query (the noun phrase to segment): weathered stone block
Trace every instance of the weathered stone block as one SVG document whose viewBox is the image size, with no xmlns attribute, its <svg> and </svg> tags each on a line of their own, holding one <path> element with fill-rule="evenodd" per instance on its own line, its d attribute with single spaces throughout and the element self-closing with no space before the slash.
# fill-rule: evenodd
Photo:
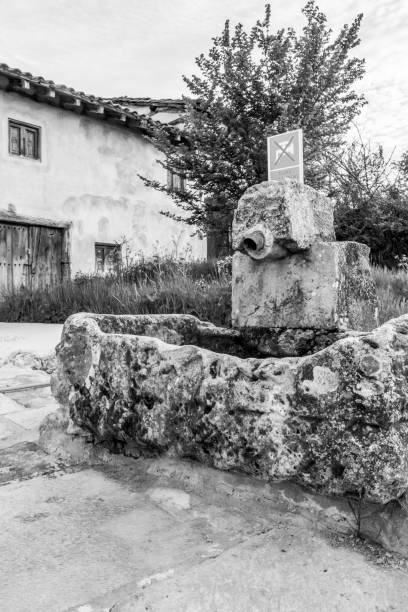
<svg viewBox="0 0 408 612">
<path fill-rule="evenodd" d="M 232 309 L 232 322 L 235 327 L 285 328 L 333 330 L 338 329 L 371 330 L 377 325 L 377 304 L 374 284 L 372 280 L 368 257 L 369 251 L 367 246 L 353 242 L 320 242 L 312 245 L 309 249 L 278 260 L 267 260 L 257 261 L 239 252 L 234 254 L 233 262 Z"/>
<path fill-rule="evenodd" d="M 234 216 L 233 231 L 233 249 L 242 251 L 254 259 L 275 258 L 279 259 L 293 253 L 309 248 L 314 242 L 335 240 L 333 221 L 333 201 L 312 188 L 289 179 L 279 182 L 264 182 L 249 188 L 241 198 Z"/>
<path fill-rule="evenodd" d="M 256 353 L 243 355 L 236 352 L 237 356 L 250 357 L 264 357 L 269 356 L 278 357 L 301 356 L 312 354 L 328 346 L 338 340 L 358 332 L 334 330 L 324 330 L 293 328 L 269 328 L 245 327 L 239 329 L 239 337 L 245 347 L 256 349 Z"/>
<path fill-rule="evenodd" d="M 221 469 L 241 471 L 266 480 L 294 479 L 309 487 L 326 493 L 364 495 L 366 500 L 384 503 L 400 497 L 408 487 L 408 315 L 393 320 L 370 333 L 363 333 L 340 340 L 313 355 L 300 358 L 242 359 L 192 346 L 170 345 L 156 338 L 136 336 L 129 333 L 109 333 L 110 329 L 139 328 L 142 318 L 134 317 L 133 327 L 128 316 L 125 326 L 108 317 L 81 314 L 70 317 L 65 324 L 60 345 L 57 350 L 57 369 L 53 376 L 53 392 L 62 405 L 69 408 L 70 417 L 74 424 L 92 435 L 93 439 L 116 452 L 137 454 L 171 451 L 181 457 L 190 457 Z M 161 336 L 159 316 L 151 329 Z"/>
</svg>

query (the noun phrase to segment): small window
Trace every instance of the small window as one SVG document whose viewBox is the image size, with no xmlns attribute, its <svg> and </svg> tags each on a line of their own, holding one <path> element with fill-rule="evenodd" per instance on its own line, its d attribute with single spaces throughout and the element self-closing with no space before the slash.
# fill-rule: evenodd
<svg viewBox="0 0 408 612">
<path fill-rule="evenodd" d="M 116 272 L 119 268 L 122 260 L 121 245 L 115 244 L 109 244 L 95 243 L 95 252 L 96 272 L 101 274 Z"/>
<path fill-rule="evenodd" d="M 9 120 L 9 153 L 12 155 L 34 159 L 40 159 L 40 128 L 12 120 Z"/>
<path fill-rule="evenodd" d="M 183 192 L 185 191 L 185 178 L 176 173 L 169 170 L 167 172 L 167 185 L 170 190 L 178 191 Z"/>
</svg>

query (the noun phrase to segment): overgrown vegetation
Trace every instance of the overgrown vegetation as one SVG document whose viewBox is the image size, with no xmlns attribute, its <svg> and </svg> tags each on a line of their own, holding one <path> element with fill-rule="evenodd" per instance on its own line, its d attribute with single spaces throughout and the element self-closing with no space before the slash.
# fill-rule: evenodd
<svg viewBox="0 0 408 612">
<path fill-rule="evenodd" d="M 13 293 L 4 293 L 0 299 L 0 321 L 50 322 L 61 323 L 71 314 L 78 312 L 88 312 L 122 314 L 167 313 L 187 313 L 222 326 L 230 326 L 231 304 L 231 258 L 226 258 L 215 263 L 202 261 L 179 261 L 168 257 L 163 259 L 157 257 L 134 262 L 117 273 L 109 276 L 81 275 L 52 289 L 29 291 L 23 288 Z M 390 271 L 376 266 L 372 271 L 378 292 L 380 323 L 408 312 L 408 271 L 404 269 Z"/>
<path fill-rule="evenodd" d="M 305 180 L 312 187 L 321 187 L 327 175 L 325 154 L 334 155 L 344 143 L 347 130 L 365 102 L 364 96 L 354 89 L 356 82 L 364 75 L 364 60 L 352 56 L 359 43 L 359 33 L 362 15 L 358 15 L 350 25 L 344 25 L 334 37 L 325 17 L 313 0 L 308 0 L 302 10 L 306 23 L 298 34 L 292 27 L 273 32 L 273 16 L 269 3 L 263 16 L 248 32 L 240 22 L 232 29 L 228 20 L 220 35 L 214 37 L 209 53 L 196 57 L 197 75 L 183 77 L 189 91 L 183 129 L 178 135 L 168 126 L 158 127 L 152 138 L 154 145 L 164 154 L 163 167 L 187 179 L 187 190 L 175 191 L 166 185 L 141 176 L 146 184 L 170 195 L 183 212 L 180 216 L 169 215 L 183 220 L 206 232 L 210 230 L 229 233 L 233 212 L 241 195 L 248 187 L 267 179 L 266 136 L 302 127 L 304 132 Z"/>
<path fill-rule="evenodd" d="M 121 314 L 178 313 L 192 314 L 204 320 L 210 320 L 219 325 L 229 325 L 231 305 L 230 261 L 217 263 L 178 261 L 169 257 L 163 259 L 156 257 L 135 262 L 116 273 L 107 276 L 89 275 L 80 275 L 51 289 L 29 291 L 23 288 L 13 293 L 4 293 L 0 301 L 0 321 L 62 322 L 71 314 L 78 312 L 87 312 Z"/>
<path fill-rule="evenodd" d="M 352 240 L 366 244 L 370 247 L 370 254 L 373 264 L 395 268 L 405 258 L 408 251 L 408 167 L 406 154 L 397 162 L 392 161 L 392 155 L 386 157 L 381 146 L 373 147 L 369 143 L 365 143 L 360 137 L 342 150 L 341 155 L 331 155 L 331 168 L 328 176 L 326 190 L 335 202 L 335 223 L 337 240 Z"/>
<path fill-rule="evenodd" d="M 366 101 L 356 90 L 356 84 L 364 75 L 364 60 L 353 56 L 358 45 L 362 15 L 357 15 L 350 25 L 344 25 L 335 36 L 314 0 L 308 0 L 302 10 L 306 21 L 299 33 L 290 28 L 273 31 L 273 16 L 270 5 L 266 5 L 264 16 L 248 31 L 239 23 L 233 28 L 226 22 L 223 31 L 212 39 L 212 48 L 196 58 L 197 71 L 192 77 L 183 77 L 188 89 L 184 126 L 181 132 L 165 125 L 158 127 L 152 136 L 153 143 L 165 156 L 160 162 L 165 169 L 175 172 L 188 181 L 184 191 L 141 176 L 147 185 L 170 195 L 181 210 L 181 214 L 163 213 L 193 225 L 199 231 L 210 234 L 215 242 L 217 254 L 230 252 L 231 222 L 238 200 L 248 187 L 267 179 L 266 136 L 302 127 L 304 135 L 305 183 L 328 193 L 335 202 L 335 223 L 337 239 L 362 242 L 370 247 L 372 264 L 395 268 L 400 258 L 408 254 L 408 153 L 397 162 L 385 155 L 381 146 L 374 148 L 360 137 L 349 145 L 346 136 Z"/>
<path fill-rule="evenodd" d="M 392 318 L 408 313 L 408 271 L 404 269 L 397 269 L 391 270 L 381 267 L 373 267 L 373 276 L 377 289 L 379 304 L 379 319 L 381 324 Z"/>
</svg>

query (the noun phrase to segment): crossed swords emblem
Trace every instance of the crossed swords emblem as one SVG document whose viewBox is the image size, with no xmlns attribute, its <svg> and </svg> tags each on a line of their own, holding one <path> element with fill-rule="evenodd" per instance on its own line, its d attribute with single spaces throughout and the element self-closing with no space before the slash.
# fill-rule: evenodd
<svg viewBox="0 0 408 612">
<path fill-rule="evenodd" d="M 292 136 L 287 142 L 282 144 L 282 146 L 279 142 L 275 141 L 274 140 L 274 144 L 281 150 L 278 153 L 277 159 L 275 160 L 274 165 L 277 165 L 284 155 L 288 157 L 292 162 L 295 162 L 295 158 L 294 158 L 289 150 L 288 150 L 290 146 L 293 142 L 294 140 L 294 136 Z"/>
</svg>

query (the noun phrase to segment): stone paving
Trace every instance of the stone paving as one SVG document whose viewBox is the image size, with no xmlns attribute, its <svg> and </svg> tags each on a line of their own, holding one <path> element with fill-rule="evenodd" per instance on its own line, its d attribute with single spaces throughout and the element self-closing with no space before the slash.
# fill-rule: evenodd
<svg viewBox="0 0 408 612">
<path fill-rule="evenodd" d="M 11 354 L 18 351 L 28 351 L 41 356 L 47 356 L 52 352 L 60 339 L 62 328 L 61 324 L 22 323 L 10 323 L 0 322 L 0 362 L 6 358 Z"/>
<path fill-rule="evenodd" d="M 354 550 L 350 537 L 326 531 L 322 522 L 313 523 L 301 514 L 289 510 L 285 500 L 292 484 L 285 487 L 271 486 L 268 498 L 262 497 L 259 484 L 243 476 L 229 474 L 187 462 L 163 459 L 136 460 L 120 457 L 114 463 L 90 467 L 82 464 L 72 468 L 49 464 L 46 457 L 40 474 L 41 454 L 32 443 L 18 450 L 27 467 L 33 454 L 33 471 L 0 487 L 0 609 L 15 612 L 257 612 L 378 612 L 405 611 L 408 592 L 408 576 L 406 567 L 385 566 L 390 558 L 378 558 L 367 549 Z M 7 463 L 14 461 L 9 449 Z"/>
<path fill-rule="evenodd" d="M 20 323 L 4 323 L 0 322 L 0 448 L 4 448 L 23 441 L 33 441 L 38 439 L 38 431 L 39 425 L 45 416 L 56 409 L 57 405 L 51 393 L 49 373 L 29 367 L 30 363 L 42 358 L 51 357 L 59 340 L 63 325 L 56 325 Z"/>
<path fill-rule="evenodd" d="M 37 440 L 39 424 L 47 414 L 56 410 L 57 404 L 51 393 L 50 384 L 50 375 L 45 372 L 33 370 L 11 365 L 0 366 L 0 448 L 4 448 L 18 442 Z"/>
</svg>

